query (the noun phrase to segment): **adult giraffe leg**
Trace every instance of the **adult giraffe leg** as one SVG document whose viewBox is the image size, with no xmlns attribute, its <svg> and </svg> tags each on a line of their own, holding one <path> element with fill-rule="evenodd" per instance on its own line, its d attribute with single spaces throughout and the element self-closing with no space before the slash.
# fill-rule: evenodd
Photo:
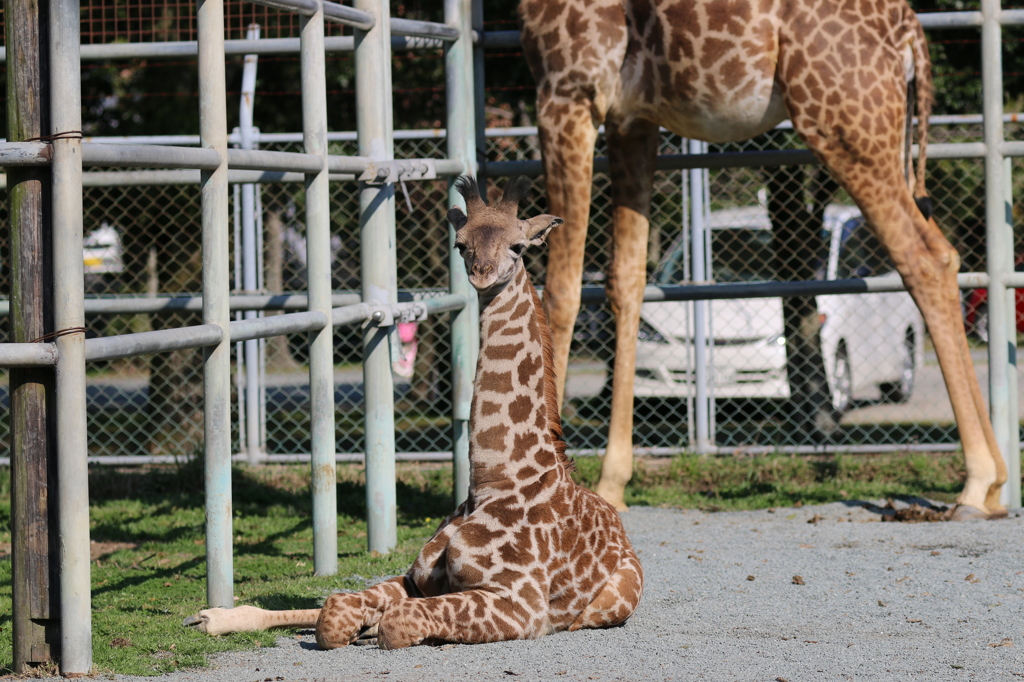
<svg viewBox="0 0 1024 682">
<path fill-rule="evenodd" d="M 961 360 L 967 380 L 959 387 L 969 395 L 962 401 L 967 404 L 966 412 L 972 407 L 978 418 L 976 430 L 971 431 L 972 440 L 979 440 L 978 429 L 985 448 L 969 449 L 960 415 L 954 402 L 954 410 L 964 449 L 968 477 L 963 491 L 956 501 L 962 506 L 955 511 L 955 517 L 969 518 L 976 515 L 968 508 L 974 508 L 990 518 L 1006 517 L 1007 511 L 1000 501 L 1001 488 L 1008 478 L 1006 465 L 999 448 L 970 354 L 960 307 L 959 290 L 956 284 L 956 272 L 959 268 L 959 256 L 941 233 L 934 220 L 929 219 L 921 236 L 930 249 L 946 249 L 953 253 L 956 267 L 944 283 L 943 300 L 952 333 L 942 340 L 953 346 L 946 353 Z M 952 380 L 946 373 L 942 355 L 938 356 L 951 402 L 953 398 Z M 938 355 L 940 346 L 929 321 L 929 329 Z M 981 506 L 977 503 L 978 499 L 984 500 Z M 982 456 L 986 451 L 989 459 Z"/>
<path fill-rule="evenodd" d="M 1006 509 L 999 503 L 999 493 L 1007 478 L 1007 469 L 998 447 L 971 358 L 962 319 L 956 275 L 960 261 L 956 252 L 941 233 L 933 219 L 926 220 L 903 200 L 901 207 L 915 217 L 915 228 L 930 258 L 919 258 L 900 269 L 905 283 L 925 317 L 954 411 L 964 451 L 967 476 L 964 489 L 956 500 L 961 507 L 954 513 L 966 519 L 974 515 L 972 508 L 989 517 L 1006 516 Z"/>
<path fill-rule="evenodd" d="M 992 454 L 996 471 L 996 479 L 990 486 L 985 498 L 985 503 L 989 516 L 995 518 L 1000 518 L 1007 515 L 1007 511 L 1001 502 L 1002 487 L 1008 479 L 1008 470 L 999 448 L 989 416 L 988 409 L 984 401 L 979 383 L 976 381 L 969 384 L 974 404 L 978 412 L 982 417 L 982 427 L 989 450 Z M 970 372 L 975 376 L 969 348 L 966 338 L 966 333 L 961 336 L 961 353 L 966 356 L 971 363 Z M 962 316 L 958 318 L 962 327 Z"/>
<path fill-rule="evenodd" d="M 1005 515 L 1006 511 L 998 502 L 999 491 L 1007 477 L 1005 464 L 999 451 L 970 356 L 959 304 L 959 291 L 956 278 L 960 262 L 958 254 L 942 234 L 934 220 L 925 218 L 917 207 L 906 185 L 882 172 L 857 172 L 832 156 L 830 166 L 868 218 L 883 246 L 887 249 L 903 279 L 905 286 L 919 307 L 929 330 L 954 412 L 965 456 L 967 479 L 964 489 L 957 499 L 959 506 L 953 518 L 965 518 L 982 515 L 989 517 Z"/>
<path fill-rule="evenodd" d="M 543 301 L 544 309 L 552 334 L 558 406 L 562 406 L 569 349 L 580 304 L 585 244 L 589 217 L 593 164 L 593 154 L 596 131 L 592 118 L 592 107 L 588 99 L 572 100 L 542 91 L 538 99 L 538 120 L 550 214 L 563 218 L 565 223 L 548 235 L 548 264 Z"/>
<path fill-rule="evenodd" d="M 798 36 L 782 35 L 787 48 L 780 51 L 779 72 L 784 83 L 786 105 L 794 127 L 857 203 L 900 273 L 906 287 L 920 309 L 932 339 L 955 416 L 965 456 L 967 478 L 953 518 L 1005 515 L 997 495 L 1007 476 L 969 353 L 960 307 L 957 280 L 960 258 L 931 218 L 926 218 L 917 206 L 905 178 L 906 111 L 907 95 L 906 62 L 895 50 L 885 50 L 881 39 L 862 32 L 847 49 L 852 58 L 839 65 L 817 60 L 795 46 Z M 906 26 L 914 34 L 913 45 L 918 113 L 926 121 L 930 110 L 930 76 L 928 57 L 920 27 L 913 23 Z M 813 68 L 824 68 L 830 75 L 823 86 L 807 90 L 806 72 Z M 923 161 L 918 164 L 916 182 L 924 183 Z M 830 108 L 816 105 L 821 101 L 838 103 Z M 924 186 L 916 186 L 913 193 L 924 196 Z M 924 148 L 926 127 L 918 132 Z"/>
<path fill-rule="evenodd" d="M 619 510 L 625 510 L 624 489 L 632 475 L 633 455 L 633 396 L 636 367 L 636 349 L 646 276 L 650 208 L 655 160 L 658 146 L 658 126 L 646 121 L 636 121 L 624 132 L 610 116 L 606 126 L 610 173 L 612 182 L 613 232 L 611 243 L 611 257 L 606 286 L 610 306 L 615 316 L 616 325 L 611 414 L 607 449 L 602 464 L 601 477 L 594 491 Z"/>
</svg>

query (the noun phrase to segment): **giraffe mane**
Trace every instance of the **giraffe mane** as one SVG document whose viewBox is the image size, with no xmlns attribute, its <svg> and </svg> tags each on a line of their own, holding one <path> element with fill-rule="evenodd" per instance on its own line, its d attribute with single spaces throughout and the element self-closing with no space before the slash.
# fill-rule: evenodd
<svg viewBox="0 0 1024 682">
<path fill-rule="evenodd" d="M 562 425 L 557 403 L 557 392 L 554 371 L 554 354 L 552 337 L 541 302 L 536 290 L 531 284 L 530 289 L 533 300 L 534 308 L 537 312 L 541 332 L 544 373 L 545 397 L 548 421 L 548 428 L 551 435 L 556 455 L 556 459 L 567 473 L 575 472 L 577 468 L 573 459 L 566 455 L 566 444 L 564 440 Z"/>
</svg>

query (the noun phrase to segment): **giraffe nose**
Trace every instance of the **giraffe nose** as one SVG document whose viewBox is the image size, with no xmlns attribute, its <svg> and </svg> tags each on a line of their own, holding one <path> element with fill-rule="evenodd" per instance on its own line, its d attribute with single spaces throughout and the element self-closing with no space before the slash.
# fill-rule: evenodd
<svg viewBox="0 0 1024 682">
<path fill-rule="evenodd" d="M 479 277 L 486 277 L 490 275 L 494 272 L 494 264 L 490 262 L 476 262 L 472 268 L 472 275 Z"/>
</svg>

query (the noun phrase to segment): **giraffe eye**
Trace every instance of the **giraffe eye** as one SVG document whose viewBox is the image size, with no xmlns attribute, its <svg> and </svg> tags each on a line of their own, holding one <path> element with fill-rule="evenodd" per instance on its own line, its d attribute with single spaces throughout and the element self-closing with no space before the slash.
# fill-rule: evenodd
<svg viewBox="0 0 1024 682">
<path fill-rule="evenodd" d="M 464 254 L 467 248 L 465 244 L 460 242 L 456 242 L 454 246 L 459 252 L 460 254 Z"/>
<path fill-rule="evenodd" d="M 525 251 L 526 245 L 522 243 L 515 243 L 509 247 L 513 254 L 518 257 Z"/>
</svg>

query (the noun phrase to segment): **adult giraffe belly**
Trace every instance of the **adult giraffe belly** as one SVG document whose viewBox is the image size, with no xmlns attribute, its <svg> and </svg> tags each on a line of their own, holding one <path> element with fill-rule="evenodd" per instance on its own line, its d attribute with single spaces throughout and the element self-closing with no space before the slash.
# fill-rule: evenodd
<svg viewBox="0 0 1024 682">
<path fill-rule="evenodd" d="M 780 20 L 772 0 L 683 0 L 672 2 L 655 0 L 647 11 L 637 4 L 628 5 L 632 14 L 626 53 L 620 69 L 621 97 L 613 108 L 622 122 L 641 117 L 687 137 L 718 143 L 746 140 L 770 129 L 786 118 L 782 89 L 777 81 L 780 50 Z"/>
<path fill-rule="evenodd" d="M 757 83 L 743 92 L 724 93 L 703 89 L 685 96 L 683 92 L 673 92 L 671 97 L 648 103 L 642 98 L 630 96 L 627 90 L 613 114 L 625 125 L 635 119 L 644 119 L 664 127 L 681 136 L 716 143 L 736 142 L 750 139 L 775 127 L 788 117 L 781 90 L 772 80 Z"/>
</svg>

